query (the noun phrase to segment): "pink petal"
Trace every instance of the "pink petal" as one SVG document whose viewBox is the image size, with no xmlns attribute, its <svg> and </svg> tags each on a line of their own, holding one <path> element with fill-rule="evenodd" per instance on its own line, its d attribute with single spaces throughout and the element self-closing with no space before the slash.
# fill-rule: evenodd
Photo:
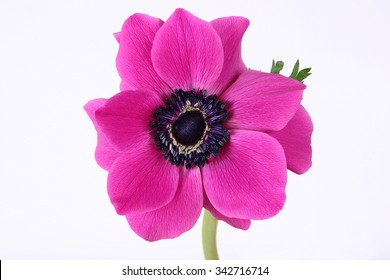
<svg viewBox="0 0 390 280">
<path fill-rule="evenodd" d="M 120 43 L 120 40 L 121 32 L 117 32 L 113 34 L 118 43 Z"/>
<path fill-rule="evenodd" d="M 202 170 L 204 187 L 208 198 L 213 206 L 222 214 L 228 217 L 232 217 L 244 219 L 264 219 L 269 218 L 277 214 L 283 207 L 285 200 L 285 188 L 287 176 L 286 160 L 283 149 L 279 143 L 272 137 L 262 132 L 239 130 L 231 130 L 231 140 L 226 145 L 216 159 L 207 164 Z"/>
<path fill-rule="evenodd" d="M 269 132 L 270 135 L 277 139 L 284 149 L 287 161 L 287 167 L 292 171 L 298 174 L 303 174 L 312 166 L 312 158 L 311 137 L 313 129 L 313 125 L 309 115 L 302 105 L 300 106 L 294 117 L 289 122 L 282 130 Z"/>
<path fill-rule="evenodd" d="M 84 111 L 85 110 L 87 114 L 90 118 L 94 125 L 97 130 L 99 129 L 99 127 L 96 122 L 95 115 L 96 110 L 97 110 L 102 107 L 106 103 L 107 99 L 103 98 L 100 98 L 89 101 L 84 107 Z"/>
<path fill-rule="evenodd" d="M 210 24 L 194 16 L 188 12 L 182 9 L 177 9 L 160 29 L 157 33 L 153 44 L 152 53 L 152 60 L 155 70 L 172 89 L 181 89 L 185 90 L 198 89 L 208 89 L 217 79 L 222 70 L 223 62 L 223 48 L 218 34 Z"/>
<path fill-rule="evenodd" d="M 230 88 L 222 94 L 222 98 L 228 103 L 228 111 L 231 117 L 225 125 L 230 128 L 244 129 L 265 131 L 270 130 L 281 130 L 295 114 L 299 107 L 305 85 L 297 81 L 278 74 L 271 74 L 252 70 L 248 70 L 243 73 L 240 76 Z"/>
<path fill-rule="evenodd" d="M 101 99 L 97 99 L 89 101 L 84 107 L 85 110 L 92 121 L 94 125 L 97 132 L 97 144 L 95 152 L 95 159 L 99 166 L 106 170 L 108 170 L 113 162 L 121 153 L 117 151 L 113 148 L 101 131 L 101 130 L 97 123 L 95 118 L 95 114 L 96 110 L 103 106 L 107 100 L 102 98 Z"/>
<path fill-rule="evenodd" d="M 247 69 L 243 62 L 241 56 L 241 40 L 249 24 L 249 20 L 242 17 L 226 17 L 224 18 L 219 18 L 210 22 L 210 23 L 217 32 L 221 39 L 224 51 L 224 64 L 220 75 L 217 81 L 212 87 L 212 93 L 221 93 L 236 80 L 239 75 Z"/>
<path fill-rule="evenodd" d="M 114 148 L 119 151 L 126 152 L 134 146 L 151 138 L 149 121 L 152 121 L 152 112 L 163 103 L 157 94 L 143 90 L 138 91 L 125 91 L 118 94 L 107 100 L 103 107 L 96 111 L 96 119 L 102 131 Z"/>
<path fill-rule="evenodd" d="M 168 204 L 174 197 L 178 186 L 179 178 L 178 168 L 174 166 L 163 158 L 162 153 L 158 152 L 156 146 L 150 136 L 147 141 L 137 143 L 137 146 L 133 146 L 127 153 L 116 159 L 110 169 L 108 180 L 108 194 L 118 214 L 122 215 L 133 214 L 139 214 L 156 210 Z"/>
<path fill-rule="evenodd" d="M 246 219 L 244 219 L 230 218 L 223 215 L 214 208 L 208 199 L 206 194 L 204 194 L 204 208 L 210 212 L 216 219 L 221 220 L 236 228 L 245 230 L 249 229 L 251 222 L 250 220 Z"/>
<path fill-rule="evenodd" d="M 132 90 L 132 88 L 122 79 L 120 83 L 120 91 L 125 91 Z"/>
<path fill-rule="evenodd" d="M 202 192 L 202 183 L 199 168 L 193 168 L 189 170 L 180 167 L 180 176 L 178 188 L 174 198 L 170 203 L 163 207 L 154 211 L 142 214 L 136 215 L 131 214 L 126 216 L 130 226 L 138 235 L 148 241 L 153 241 L 170 238 L 174 238 L 191 229 L 197 221 L 202 210 L 203 195 Z M 172 167 L 175 169 L 178 167 Z"/>
<path fill-rule="evenodd" d="M 134 14 L 126 20 L 120 33 L 120 42 L 119 49 L 116 61 L 117 68 L 120 76 L 130 88 L 134 90 L 144 88 L 152 90 L 159 93 L 169 93 L 171 91 L 164 81 L 157 75 L 152 65 L 150 54 L 154 38 L 156 33 L 163 24 L 162 20 L 142 14 Z"/>
</svg>

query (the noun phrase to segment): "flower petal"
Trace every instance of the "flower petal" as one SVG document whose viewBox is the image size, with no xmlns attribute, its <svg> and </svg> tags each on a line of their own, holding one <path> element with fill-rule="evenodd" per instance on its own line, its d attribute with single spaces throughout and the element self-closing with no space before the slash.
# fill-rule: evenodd
<svg viewBox="0 0 390 280">
<path fill-rule="evenodd" d="M 228 104 L 231 117 L 226 123 L 226 126 L 230 128 L 256 130 L 264 131 L 271 130 L 279 130 L 283 128 L 294 115 L 299 108 L 303 92 L 305 85 L 297 81 L 278 74 L 272 74 L 251 70 L 247 70 L 236 80 L 234 84 L 223 93 L 222 97 Z"/>
<path fill-rule="evenodd" d="M 180 176 L 178 188 L 174 198 L 170 203 L 163 207 L 154 211 L 137 215 L 127 215 L 126 217 L 131 228 L 141 237 L 148 241 L 153 241 L 170 238 L 174 238 L 191 229 L 197 221 L 202 210 L 203 199 L 202 182 L 199 168 L 193 168 L 189 170 L 182 167 L 180 170 Z"/>
<path fill-rule="evenodd" d="M 126 20 L 120 33 L 120 42 L 119 49 L 116 61 L 116 65 L 120 76 L 130 88 L 134 90 L 144 88 L 152 90 L 159 93 L 168 93 L 172 91 L 163 80 L 158 76 L 153 67 L 150 55 L 154 38 L 156 33 L 163 24 L 162 20 L 142 14 L 134 14 Z"/>
<path fill-rule="evenodd" d="M 95 112 L 106 103 L 107 99 L 101 98 L 102 99 L 97 99 L 89 101 L 84 107 L 84 108 L 94 125 L 97 132 L 97 144 L 95 152 L 95 159 L 99 166 L 106 170 L 108 170 L 113 162 L 117 157 L 121 155 L 121 153 L 115 150 L 102 132 L 96 121 L 95 116 Z"/>
<path fill-rule="evenodd" d="M 213 206 L 222 214 L 229 217 L 234 217 L 244 219 L 264 219 L 269 218 L 277 214 L 283 207 L 285 200 L 285 188 L 287 176 L 286 160 L 281 145 L 273 138 L 262 132 L 239 130 L 231 130 L 231 138 L 217 158 L 204 167 L 202 171 L 204 187 L 208 198 Z"/>
<path fill-rule="evenodd" d="M 244 219 L 230 218 L 223 215 L 214 208 L 208 199 L 206 194 L 204 194 L 204 208 L 210 212 L 216 219 L 221 220 L 236 228 L 240 229 L 245 230 L 249 229 L 251 222 L 250 220 L 246 219 Z"/>
<path fill-rule="evenodd" d="M 108 180 L 108 194 L 118 214 L 122 215 L 142 213 L 153 211 L 167 205 L 174 197 L 178 186 L 179 178 L 179 173 L 177 168 L 164 159 L 162 155 L 157 149 L 150 136 L 146 141 L 137 143 L 137 146 L 133 146 L 127 153 L 116 159 L 110 169 Z"/>
<path fill-rule="evenodd" d="M 269 135 L 277 139 L 283 148 L 286 156 L 288 169 L 298 174 L 303 174 L 312 166 L 312 158 L 311 137 L 313 129 L 313 124 L 309 115 L 302 105 L 300 106 L 294 117 L 289 122 L 282 130 L 269 132 Z"/>
<path fill-rule="evenodd" d="M 120 43 L 121 32 L 117 32 L 113 34 L 118 43 Z"/>
<path fill-rule="evenodd" d="M 155 37 L 151 54 L 153 65 L 156 71 L 172 89 L 181 89 L 185 90 L 198 89 L 208 89 L 217 79 L 221 71 L 223 64 L 223 48 L 218 34 L 210 24 L 194 16 L 188 12 L 182 9 L 177 9 L 159 30 Z"/>
<path fill-rule="evenodd" d="M 224 53 L 224 64 L 220 75 L 218 79 L 212 87 L 211 92 L 217 94 L 221 93 L 237 79 L 240 74 L 246 70 L 246 67 L 241 58 L 241 41 L 244 34 L 249 25 L 249 20 L 243 17 L 237 17 L 233 16 L 231 17 L 219 18 L 210 22 L 210 23 L 217 32 L 222 42 Z"/>
<path fill-rule="evenodd" d="M 132 90 L 132 88 L 122 79 L 120 83 L 120 91 L 125 91 Z"/>
<path fill-rule="evenodd" d="M 162 104 L 160 97 L 155 93 L 144 90 L 137 91 L 125 91 L 118 94 L 107 100 L 103 107 L 102 107 L 95 112 L 96 119 L 102 131 L 112 145 L 119 151 L 126 152 L 134 146 L 151 138 L 150 133 L 150 128 L 149 123 L 152 119 L 152 113 L 156 108 Z"/>
</svg>

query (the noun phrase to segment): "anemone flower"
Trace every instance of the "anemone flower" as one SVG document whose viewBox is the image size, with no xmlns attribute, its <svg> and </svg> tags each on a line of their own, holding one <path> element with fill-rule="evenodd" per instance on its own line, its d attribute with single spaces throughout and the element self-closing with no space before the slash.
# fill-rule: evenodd
<svg viewBox="0 0 390 280">
<path fill-rule="evenodd" d="M 309 115 L 300 104 L 305 87 L 303 83 L 284 76 L 247 69 L 241 58 L 241 40 L 249 24 L 248 20 L 242 17 L 226 17 L 207 22 L 200 19 L 182 9 L 178 9 L 165 21 L 143 14 L 134 14 L 126 20 L 120 32 L 115 34 L 120 46 L 116 62 L 121 81 L 121 92 L 108 99 L 94 99 L 84 107 L 97 129 L 98 139 L 95 156 L 97 163 L 108 172 L 108 193 L 111 201 L 119 215 L 124 215 L 133 231 L 146 240 L 151 241 L 176 237 L 189 230 L 194 226 L 204 208 L 215 218 L 243 230 L 248 229 L 252 220 L 267 219 L 277 214 L 284 206 L 287 169 L 299 174 L 306 172 L 311 165 L 311 141 L 312 125 Z"/>
</svg>

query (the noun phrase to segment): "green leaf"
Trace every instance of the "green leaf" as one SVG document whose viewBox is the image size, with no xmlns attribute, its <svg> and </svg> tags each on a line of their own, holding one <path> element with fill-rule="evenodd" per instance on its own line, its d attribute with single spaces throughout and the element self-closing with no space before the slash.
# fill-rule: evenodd
<svg viewBox="0 0 390 280">
<path fill-rule="evenodd" d="M 270 73 L 274 73 L 275 69 L 275 61 L 273 58 L 272 63 L 271 69 Z"/>
<path fill-rule="evenodd" d="M 306 68 L 299 71 L 299 73 L 297 75 L 295 79 L 301 82 L 310 75 L 311 75 L 310 70 L 311 72 L 311 68 Z"/>
<path fill-rule="evenodd" d="M 291 78 L 295 79 L 298 73 L 299 69 L 299 59 L 298 59 L 295 64 L 294 66 L 291 74 L 290 77 Z"/>
<path fill-rule="evenodd" d="M 275 60 L 273 60 L 271 69 L 271 73 L 274 73 L 279 74 L 282 69 L 283 69 L 284 65 L 283 61 L 277 61 L 275 64 Z"/>
<path fill-rule="evenodd" d="M 311 75 L 310 70 L 311 72 L 311 68 L 305 68 L 301 70 L 299 70 L 300 63 L 298 58 L 294 66 L 291 74 L 289 77 L 296 80 L 301 82 L 309 76 Z M 283 69 L 284 65 L 283 61 L 277 61 L 273 60 L 272 63 L 271 71 L 269 72 L 279 74 L 282 69 Z"/>
</svg>

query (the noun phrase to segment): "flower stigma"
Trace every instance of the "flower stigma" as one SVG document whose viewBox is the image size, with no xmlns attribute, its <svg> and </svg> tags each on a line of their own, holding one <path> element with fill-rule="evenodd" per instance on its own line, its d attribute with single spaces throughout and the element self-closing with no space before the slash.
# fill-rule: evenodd
<svg viewBox="0 0 390 280">
<path fill-rule="evenodd" d="M 202 167 L 208 163 L 208 158 L 216 156 L 228 141 L 230 136 L 229 131 L 223 127 L 224 121 L 229 117 L 226 108 L 226 103 L 218 99 L 216 95 L 207 95 L 206 90 L 194 91 L 196 90 L 186 91 L 179 89 L 173 92 L 170 98 L 166 98 L 165 102 L 165 106 L 160 106 L 153 112 L 152 116 L 153 120 L 150 124 L 153 139 L 158 148 L 162 153 L 165 159 L 177 166 L 181 166 L 185 165 L 188 170 L 195 165 Z"/>
<path fill-rule="evenodd" d="M 170 126 L 170 131 L 174 139 L 178 142 L 183 145 L 189 146 L 190 145 L 194 145 L 200 141 L 203 137 L 205 133 L 206 124 L 202 114 L 199 110 L 191 110 L 181 114 L 177 120 Z"/>
</svg>

